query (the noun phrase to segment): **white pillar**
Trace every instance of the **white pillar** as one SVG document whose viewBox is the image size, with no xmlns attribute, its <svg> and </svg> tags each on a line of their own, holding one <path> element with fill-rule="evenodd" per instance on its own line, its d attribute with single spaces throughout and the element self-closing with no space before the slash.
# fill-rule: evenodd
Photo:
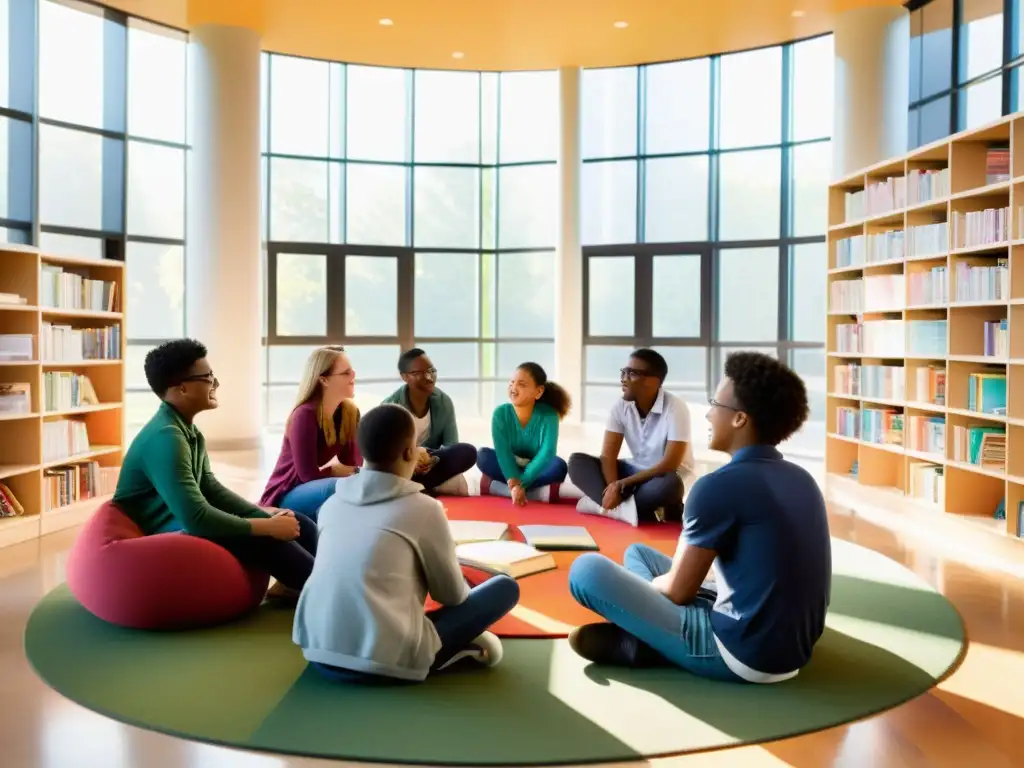
<svg viewBox="0 0 1024 768">
<path fill-rule="evenodd" d="M 907 135 L 909 96 L 909 12 L 903 7 L 863 7 L 840 14 L 834 30 L 835 76 L 834 93 L 833 178 L 844 177 L 862 168 L 908 152 Z"/>
<path fill-rule="evenodd" d="M 555 380 L 567 389 L 573 397 L 573 410 L 566 421 L 577 424 L 582 423 L 583 351 L 582 347 L 583 315 L 582 294 L 583 266 L 581 246 L 581 209 L 580 202 L 581 152 L 580 116 L 581 106 L 581 70 L 576 67 L 566 67 L 559 70 L 560 94 L 560 133 L 558 165 L 560 211 L 559 220 L 556 278 L 555 329 Z"/>
<path fill-rule="evenodd" d="M 261 36 L 251 29 L 209 23 L 190 30 L 190 111 L 192 149 L 189 164 L 189 197 L 187 229 L 186 300 L 188 334 L 208 346 L 210 364 L 220 382 L 220 407 L 201 416 L 199 425 L 212 449 L 237 450 L 259 447 L 262 428 L 261 386 L 260 203 L 260 68 Z"/>
</svg>

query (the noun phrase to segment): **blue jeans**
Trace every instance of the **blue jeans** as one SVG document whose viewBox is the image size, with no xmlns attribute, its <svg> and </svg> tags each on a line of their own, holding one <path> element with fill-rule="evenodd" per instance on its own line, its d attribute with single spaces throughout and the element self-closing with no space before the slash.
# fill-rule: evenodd
<svg viewBox="0 0 1024 768">
<path fill-rule="evenodd" d="M 717 680 L 737 682 L 742 680 L 730 670 L 722 658 L 715 642 L 710 616 L 714 600 L 704 591 L 689 605 L 678 606 L 650 585 L 654 578 L 668 572 L 672 563 L 671 558 L 643 544 L 632 544 L 624 553 L 624 567 L 597 553 L 587 553 L 577 558 L 570 568 L 569 581 L 570 592 L 579 603 L 635 636 L 674 664 L 696 675 Z"/>
<path fill-rule="evenodd" d="M 562 458 L 555 456 L 544 470 L 539 474 L 531 485 L 525 486 L 527 490 L 564 482 L 568 472 L 567 464 Z M 496 453 L 493 449 L 484 447 L 478 450 L 476 463 L 481 472 L 492 480 L 508 484 L 499 464 Z"/>
<path fill-rule="evenodd" d="M 442 644 L 431 666 L 431 672 L 435 671 L 515 607 L 519 600 L 520 588 L 515 579 L 500 573 L 473 588 L 465 601 L 455 606 L 445 606 L 431 613 L 429 617 L 433 622 Z M 335 682 L 373 684 L 395 684 L 409 682 L 401 679 L 340 668 L 312 661 L 312 666 L 329 679 Z"/>
<path fill-rule="evenodd" d="M 323 503 L 334 494 L 339 478 L 335 477 L 317 479 L 300 484 L 286 493 L 279 502 L 278 507 L 305 515 L 315 522 L 318 522 L 318 512 Z"/>
</svg>

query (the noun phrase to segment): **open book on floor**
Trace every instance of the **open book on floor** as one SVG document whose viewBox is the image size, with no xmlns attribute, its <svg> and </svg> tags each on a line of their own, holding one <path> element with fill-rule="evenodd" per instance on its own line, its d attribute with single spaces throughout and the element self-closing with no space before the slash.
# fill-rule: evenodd
<svg viewBox="0 0 1024 768">
<path fill-rule="evenodd" d="M 568 526 L 535 524 L 537 525 L 522 525 L 518 527 L 527 543 L 539 550 L 568 551 L 596 551 L 600 548 L 584 526 Z"/>
<path fill-rule="evenodd" d="M 504 540 L 509 537 L 510 529 L 507 523 L 488 521 L 456 520 L 449 520 L 449 527 L 454 540 L 457 545 L 476 542 Z"/>
<path fill-rule="evenodd" d="M 525 543 L 511 540 L 476 542 L 458 545 L 456 551 L 459 562 L 465 565 L 487 571 L 506 574 L 517 579 L 533 574 L 555 569 L 556 565 L 553 557 L 550 553 L 541 551 Z"/>
</svg>

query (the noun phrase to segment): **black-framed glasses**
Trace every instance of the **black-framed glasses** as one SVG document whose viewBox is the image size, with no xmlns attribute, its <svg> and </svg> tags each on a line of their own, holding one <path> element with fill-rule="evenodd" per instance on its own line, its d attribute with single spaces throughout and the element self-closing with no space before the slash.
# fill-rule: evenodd
<svg viewBox="0 0 1024 768">
<path fill-rule="evenodd" d="M 192 381 L 199 381 L 212 384 L 215 388 L 219 386 L 219 381 L 212 371 L 210 373 L 202 374 L 198 374 L 186 377 L 181 380 L 182 383 Z"/>
<path fill-rule="evenodd" d="M 432 380 L 436 380 L 438 372 L 436 368 L 431 367 L 427 369 L 412 371 L 407 371 L 408 375 L 416 377 L 424 377 Z"/>
<path fill-rule="evenodd" d="M 625 367 L 620 370 L 620 380 L 628 379 L 634 381 L 641 378 L 653 376 L 654 374 L 647 370 Z"/>
<path fill-rule="evenodd" d="M 740 412 L 743 410 L 741 408 L 722 403 L 713 397 L 709 397 L 708 400 L 709 405 L 713 407 L 719 407 L 736 412 Z"/>
</svg>

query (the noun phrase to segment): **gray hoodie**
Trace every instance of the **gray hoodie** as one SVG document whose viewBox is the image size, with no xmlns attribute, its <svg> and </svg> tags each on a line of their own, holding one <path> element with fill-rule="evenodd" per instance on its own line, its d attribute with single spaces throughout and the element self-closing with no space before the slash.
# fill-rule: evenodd
<svg viewBox="0 0 1024 768">
<path fill-rule="evenodd" d="M 440 646 L 439 636 L 424 611 L 426 593 L 443 605 L 458 605 L 466 599 L 470 591 L 456 559 L 455 546 L 441 503 L 419 492 L 424 486 L 389 473 L 363 469 L 360 473 L 338 481 L 336 491 L 320 509 L 318 523 L 320 534 L 313 570 L 298 600 L 293 630 L 293 641 L 302 648 L 306 660 L 357 671 L 411 680 L 424 680 Z"/>
</svg>

